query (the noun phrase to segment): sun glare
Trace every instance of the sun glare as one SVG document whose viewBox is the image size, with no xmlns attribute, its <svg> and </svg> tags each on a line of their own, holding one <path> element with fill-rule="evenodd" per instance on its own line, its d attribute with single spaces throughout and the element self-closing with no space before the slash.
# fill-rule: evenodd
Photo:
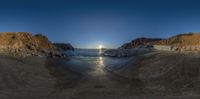
<svg viewBox="0 0 200 99">
<path fill-rule="evenodd" d="M 100 48 L 98 49 L 102 49 L 103 46 L 101 45 L 97 46 Z"/>
</svg>

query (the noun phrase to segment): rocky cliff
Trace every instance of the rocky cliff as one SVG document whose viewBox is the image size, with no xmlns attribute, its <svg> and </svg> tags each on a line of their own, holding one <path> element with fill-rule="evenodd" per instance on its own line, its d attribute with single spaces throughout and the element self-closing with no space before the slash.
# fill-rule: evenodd
<svg viewBox="0 0 200 99">
<path fill-rule="evenodd" d="M 130 49 L 138 47 L 142 45 L 148 45 L 154 42 L 162 40 L 163 39 L 149 38 L 138 38 L 134 40 L 132 40 L 132 41 L 121 46 L 120 49 Z"/>
<path fill-rule="evenodd" d="M 168 39 L 159 41 L 160 42 L 156 42 L 156 44 L 165 45 L 173 45 L 180 46 L 195 45 L 200 45 L 200 33 L 187 33 L 185 34 L 181 34 L 174 36 L 173 36 Z"/>
<path fill-rule="evenodd" d="M 154 45 L 160 48 L 160 47 L 164 48 L 162 47 L 169 47 L 171 51 L 200 51 L 200 33 L 194 33 L 190 32 L 190 33 L 181 34 L 174 36 L 171 37 L 167 39 L 160 39 L 144 38 L 138 38 L 134 40 L 129 43 L 127 43 L 121 46 L 120 49 L 130 49 L 142 46 L 142 45 L 149 46 Z"/>
<path fill-rule="evenodd" d="M 55 46 L 50 42 L 46 36 L 44 36 L 41 34 L 32 35 L 31 33 L 27 32 L 2 32 L 4 33 L 0 33 L 0 53 L 12 55 L 17 56 L 24 56 L 22 57 L 31 56 L 59 56 L 60 54 L 57 50 Z"/>
<path fill-rule="evenodd" d="M 187 33 L 185 34 L 181 34 L 171 37 L 170 38 L 165 40 L 161 40 L 157 42 L 153 43 L 156 45 L 167 45 L 171 46 L 171 48 L 177 51 L 200 51 L 200 33 Z"/>
<path fill-rule="evenodd" d="M 134 55 L 143 54 L 149 52 L 153 46 L 152 46 L 154 42 L 162 40 L 163 39 L 147 38 L 137 38 L 137 39 L 130 41 L 132 42 L 126 43 L 117 49 L 110 49 L 106 50 L 103 54 L 104 56 L 119 57 L 134 56 Z"/>
</svg>

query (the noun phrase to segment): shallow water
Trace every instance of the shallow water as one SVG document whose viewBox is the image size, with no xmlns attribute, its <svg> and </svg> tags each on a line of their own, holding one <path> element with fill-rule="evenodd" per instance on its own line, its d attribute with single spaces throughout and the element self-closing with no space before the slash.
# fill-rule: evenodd
<svg viewBox="0 0 200 99">
<path fill-rule="evenodd" d="M 116 58 L 112 57 L 106 57 L 99 55 L 94 55 L 92 56 L 85 53 L 81 55 L 75 55 L 69 56 L 70 59 L 64 62 L 66 68 L 79 73 L 82 75 L 81 79 L 75 80 L 71 83 L 73 83 L 76 85 L 72 88 L 68 89 L 68 88 L 61 92 L 60 94 L 66 94 L 66 93 L 71 94 L 73 94 L 68 96 L 71 97 L 76 96 L 76 98 L 82 98 L 82 96 L 86 96 L 87 98 L 85 99 L 93 99 L 92 97 L 100 96 L 103 97 L 111 97 L 114 99 L 116 99 L 112 97 L 122 96 L 120 97 L 128 96 L 132 95 L 133 91 L 140 87 L 138 84 L 140 81 L 123 77 L 113 73 L 114 70 L 122 68 L 125 65 L 133 58 L 131 57 Z M 63 86 L 67 87 L 69 83 Z"/>
<path fill-rule="evenodd" d="M 94 49 L 76 49 L 78 50 L 67 52 L 66 52 L 70 58 L 70 60 L 65 63 L 68 68 L 70 68 L 75 71 L 84 73 L 87 72 L 92 71 L 96 73 L 94 74 L 103 74 L 105 73 L 105 69 L 118 69 L 122 67 L 122 66 L 127 64 L 131 58 L 132 57 L 121 57 L 123 58 L 115 57 L 105 57 L 101 55 L 103 52 L 102 50 Z"/>
<path fill-rule="evenodd" d="M 67 67 L 77 72 L 84 73 L 93 71 L 92 72 L 97 75 L 105 74 L 107 72 L 106 69 L 110 69 L 115 70 L 113 69 L 118 69 L 127 64 L 131 58 L 129 57 L 120 58 L 116 58 L 100 56 L 91 56 L 93 57 L 87 56 L 71 56 L 69 61 L 68 61 L 65 63 Z"/>
</svg>

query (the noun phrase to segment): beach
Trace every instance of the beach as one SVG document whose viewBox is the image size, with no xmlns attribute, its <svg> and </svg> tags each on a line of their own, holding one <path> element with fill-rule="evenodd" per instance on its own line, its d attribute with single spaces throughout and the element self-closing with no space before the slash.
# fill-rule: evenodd
<svg viewBox="0 0 200 99">
<path fill-rule="evenodd" d="M 100 56 L 92 57 L 76 56 L 65 58 L 32 57 L 22 58 L 13 57 L 2 55 L 0 55 L 0 61 L 1 65 L 0 74 L 1 78 L 0 83 L 0 98 L 11 99 L 25 99 L 29 98 L 46 99 L 93 99 L 95 98 L 100 99 L 142 99 L 146 98 L 151 99 L 191 99 L 199 98 L 199 83 L 199 67 L 200 62 L 198 60 L 200 55 L 194 54 L 181 54 L 170 52 L 157 51 L 153 51 L 146 54 L 138 56 L 134 56 L 129 58 L 113 58 Z"/>
</svg>

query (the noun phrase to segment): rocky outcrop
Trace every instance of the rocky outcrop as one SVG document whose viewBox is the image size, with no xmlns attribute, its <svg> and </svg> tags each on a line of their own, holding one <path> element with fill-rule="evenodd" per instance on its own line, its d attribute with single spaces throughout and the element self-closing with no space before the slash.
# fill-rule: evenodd
<svg viewBox="0 0 200 99">
<path fill-rule="evenodd" d="M 71 44 L 59 43 L 53 43 L 53 45 L 57 47 L 58 50 L 66 51 L 70 50 L 74 50 L 74 48 Z"/>
<path fill-rule="evenodd" d="M 150 51 L 153 47 L 152 45 L 155 41 L 159 41 L 163 39 L 144 38 L 138 38 L 134 40 L 129 43 L 126 43 L 117 49 L 110 49 L 106 50 L 103 54 L 104 56 L 117 57 L 135 56 L 136 55 L 143 54 Z"/>
<path fill-rule="evenodd" d="M 139 47 L 143 46 L 150 47 L 154 47 L 154 48 L 159 50 L 176 51 L 193 51 L 191 52 L 196 51 L 200 51 L 200 33 L 190 33 L 192 32 L 189 33 L 181 34 L 171 37 L 167 39 L 160 39 L 144 38 L 138 38 L 129 43 L 127 43 L 120 47 L 119 49 L 130 49 Z"/>
<path fill-rule="evenodd" d="M 2 32 L 4 33 L 0 33 L 0 53 L 16 56 L 20 56 L 24 57 L 29 56 L 62 56 L 57 50 L 55 46 L 50 42 L 46 36 L 44 36 L 41 34 L 32 35 L 31 33 L 27 32 Z"/>
<path fill-rule="evenodd" d="M 158 41 L 162 40 L 162 39 L 148 38 L 138 38 L 134 40 L 129 43 L 127 43 L 121 46 L 119 49 L 130 49 L 145 45 L 150 46 L 151 46 L 152 43 Z"/>
<path fill-rule="evenodd" d="M 160 45 L 171 46 L 171 49 L 175 51 L 200 51 L 200 33 L 187 33 L 185 34 L 181 34 L 177 35 L 165 40 L 161 40 L 157 42 L 153 43 L 156 45 Z"/>
</svg>

